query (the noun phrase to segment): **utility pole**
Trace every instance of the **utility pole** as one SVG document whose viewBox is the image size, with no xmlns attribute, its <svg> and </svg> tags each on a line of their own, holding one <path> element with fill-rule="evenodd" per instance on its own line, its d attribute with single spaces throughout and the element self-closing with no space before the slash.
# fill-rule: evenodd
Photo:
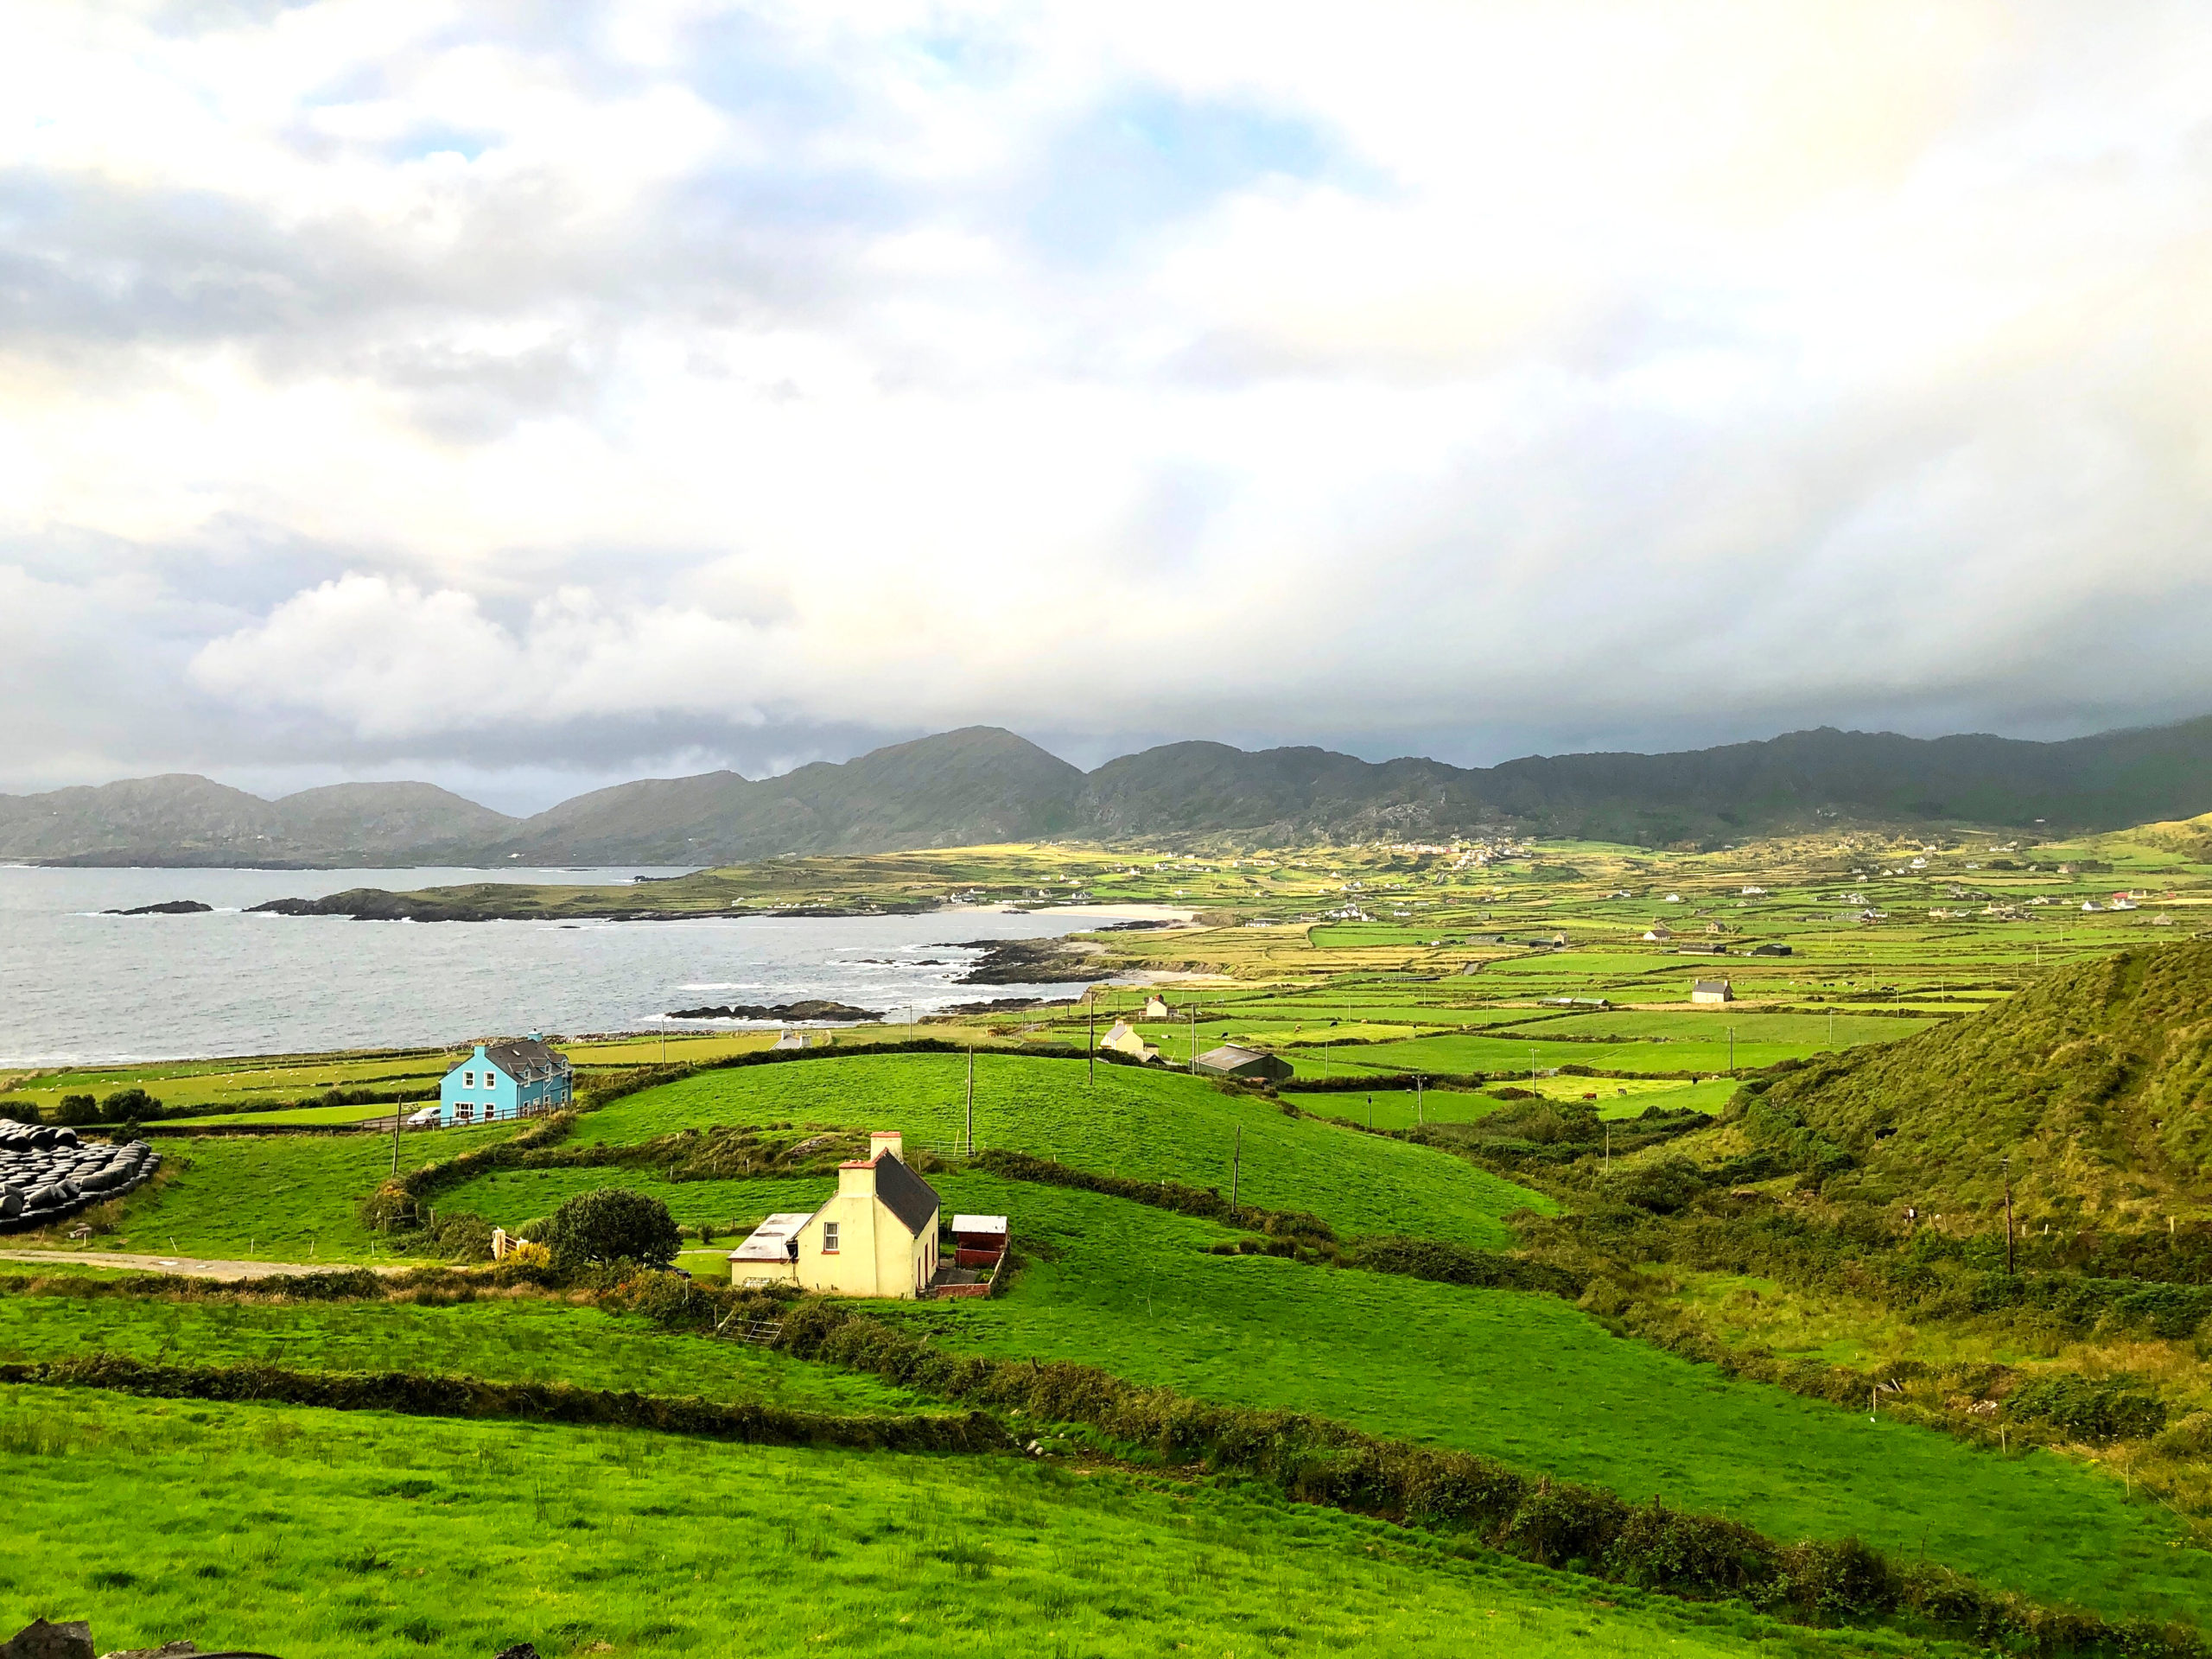
<svg viewBox="0 0 2212 1659">
<path fill-rule="evenodd" d="M 1191 1005 L 1191 1051 L 1190 1074 L 1195 1075 L 1198 1045 L 1197 1024 L 1198 1020 L 1198 1004 L 1195 996 Z"/>
<path fill-rule="evenodd" d="M 1416 1072 L 1416 1118 L 1417 1127 L 1425 1127 L 1425 1117 L 1423 1110 L 1422 1084 L 1423 1081 L 1422 1075 Z"/>
<path fill-rule="evenodd" d="M 1373 1104 L 1371 1093 L 1366 1096 L 1367 1112 L 1367 1127 L 1371 1131 L 1373 1128 Z"/>
<path fill-rule="evenodd" d="M 1232 1187 L 1231 1200 L 1232 1216 L 1238 1205 L 1238 1198 L 1241 1174 L 1241 1126 L 1235 1130 L 1232 1160 Z"/>
<path fill-rule="evenodd" d="M 968 1054 L 966 1091 L 966 1117 L 965 1130 L 967 1155 L 972 1158 L 974 1154 L 973 1126 L 975 1052 L 972 1045 Z"/>
<path fill-rule="evenodd" d="M 1608 1172 L 1610 1168 L 1610 1141 L 1611 1120 L 1606 1120 L 1605 1127 L 1605 1167 Z"/>
<path fill-rule="evenodd" d="M 1728 1029 L 1728 1067 L 1732 1075 L 1736 1067 L 1735 1054 L 1736 1028 L 1731 1026 Z"/>
<path fill-rule="evenodd" d="M 1096 1019 L 1096 1002 L 1088 992 L 1086 997 L 1087 1021 L 1087 1043 L 1089 1052 L 1089 1084 L 1095 1087 L 1096 1042 L 1095 1027 Z"/>
<path fill-rule="evenodd" d="M 2015 1238 L 2012 1191 L 2009 1176 L 2009 1154 L 2002 1158 L 2006 1241 L 2006 1270 L 2009 1276 L 2015 1273 Z"/>
</svg>

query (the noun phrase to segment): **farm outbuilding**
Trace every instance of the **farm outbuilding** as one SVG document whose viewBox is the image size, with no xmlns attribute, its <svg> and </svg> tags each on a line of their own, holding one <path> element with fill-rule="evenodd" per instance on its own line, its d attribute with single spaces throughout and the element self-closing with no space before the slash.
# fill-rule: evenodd
<svg viewBox="0 0 2212 1659">
<path fill-rule="evenodd" d="M 1224 1045 L 1197 1057 L 1194 1069 L 1202 1073 L 1251 1081 L 1283 1081 L 1294 1075 L 1292 1064 L 1272 1053 L 1234 1045 Z"/>
<path fill-rule="evenodd" d="M 1173 1011 L 1164 999 L 1155 994 L 1147 996 L 1141 1011 L 1141 1017 L 1147 1020 L 1160 1020 L 1171 1018 Z"/>
<path fill-rule="evenodd" d="M 1753 946 L 1748 953 L 1754 957 L 1785 957 L 1792 955 L 1792 947 L 1789 944 L 1769 941 Z"/>
<path fill-rule="evenodd" d="M 1690 1000 L 1694 1004 L 1710 1005 L 1726 1004 L 1735 1000 L 1730 982 L 1726 979 L 1702 979 L 1694 982 Z"/>
<path fill-rule="evenodd" d="M 1006 1249 L 1010 1223 L 1007 1216 L 956 1214 L 950 1226 L 956 1243 L 956 1265 L 962 1268 L 995 1267 Z"/>
</svg>

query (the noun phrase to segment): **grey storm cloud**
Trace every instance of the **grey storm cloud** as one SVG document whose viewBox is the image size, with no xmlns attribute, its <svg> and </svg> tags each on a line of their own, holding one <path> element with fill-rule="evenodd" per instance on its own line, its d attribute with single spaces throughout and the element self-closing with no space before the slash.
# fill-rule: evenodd
<svg viewBox="0 0 2212 1659">
<path fill-rule="evenodd" d="M 516 803 L 645 770 L 778 767 L 970 721 L 1012 725 L 1079 760 L 1181 735 L 1490 760 L 1516 753 L 1726 741 L 1817 722 L 2057 735 L 2212 709 L 2212 481 L 2202 466 L 2212 403 L 2212 131 L 2195 98 L 2212 56 L 2187 10 L 1720 8 L 1662 29 L 1604 29 L 1578 4 L 1459 12 L 1378 5 L 1357 39 L 1280 14 L 1033 9 L 513 7 L 357 29 L 339 7 L 176 6 L 152 18 L 55 14 L 19 43 L 0 92 L 28 117 L 0 146 L 0 593 L 15 618 L 0 787 L 185 767 L 260 779 L 415 772 Z"/>
</svg>

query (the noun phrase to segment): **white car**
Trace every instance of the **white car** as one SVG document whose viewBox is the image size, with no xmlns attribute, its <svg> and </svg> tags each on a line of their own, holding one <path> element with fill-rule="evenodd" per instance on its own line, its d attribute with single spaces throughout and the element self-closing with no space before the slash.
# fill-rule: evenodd
<svg viewBox="0 0 2212 1659">
<path fill-rule="evenodd" d="M 423 1109 L 407 1116 L 403 1121 L 406 1128 L 421 1128 L 434 1127 L 441 1122 L 442 1109 L 440 1106 L 434 1105 Z"/>
</svg>

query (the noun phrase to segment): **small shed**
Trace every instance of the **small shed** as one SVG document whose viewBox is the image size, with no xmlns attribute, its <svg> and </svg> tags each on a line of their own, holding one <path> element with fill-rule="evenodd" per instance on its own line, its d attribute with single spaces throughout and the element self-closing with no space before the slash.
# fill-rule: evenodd
<svg viewBox="0 0 2212 1659">
<path fill-rule="evenodd" d="M 995 1267 L 1005 1252 L 1008 1233 L 1008 1219 L 1006 1216 L 956 1214 L 950 1225 L 956 1243 L 955 1265 L 959 1268 Z"/>
<path fill-rule="evenodd" d="M 1662 925 L 1655 924 L 1641 936 L 1644 942 L 1667 942 L 1674 938 L 1672 931 Z"/>
<path fill-rule="evenodd" d="M 1224 1045 L 1197 1057 L 1196 1070 L 1204 1073 L 1251 1081 L 1283 1081 L 1294 1075 L 1292 1064 L 1272 1053 L 1234 1045 Z"/>
<path fill-rule="evenodd" d="M 1694 982 L 1690 999 L 1694 1004 L 1712 1005 L 1726 1004 L 1735 1000 L 1730 982 L 1726 979 L 1701 979 Z"/>
<path fill-rule="evenodd" d="M 1149 995 L 1141 1009 L 1141 1018 L 1153 1020 L 1160 1020 L 1171 1018 L 1173 1011 L 1165 1000 L 1157 995 Z"/>
<path fill-rule="evenodd" d="M 1753 946 L 1748 953 L 1754 957 L 1785 957 L 1792 955 L 1792 947 L 1789 944 L 1769 941 Z"/>
</svg>

